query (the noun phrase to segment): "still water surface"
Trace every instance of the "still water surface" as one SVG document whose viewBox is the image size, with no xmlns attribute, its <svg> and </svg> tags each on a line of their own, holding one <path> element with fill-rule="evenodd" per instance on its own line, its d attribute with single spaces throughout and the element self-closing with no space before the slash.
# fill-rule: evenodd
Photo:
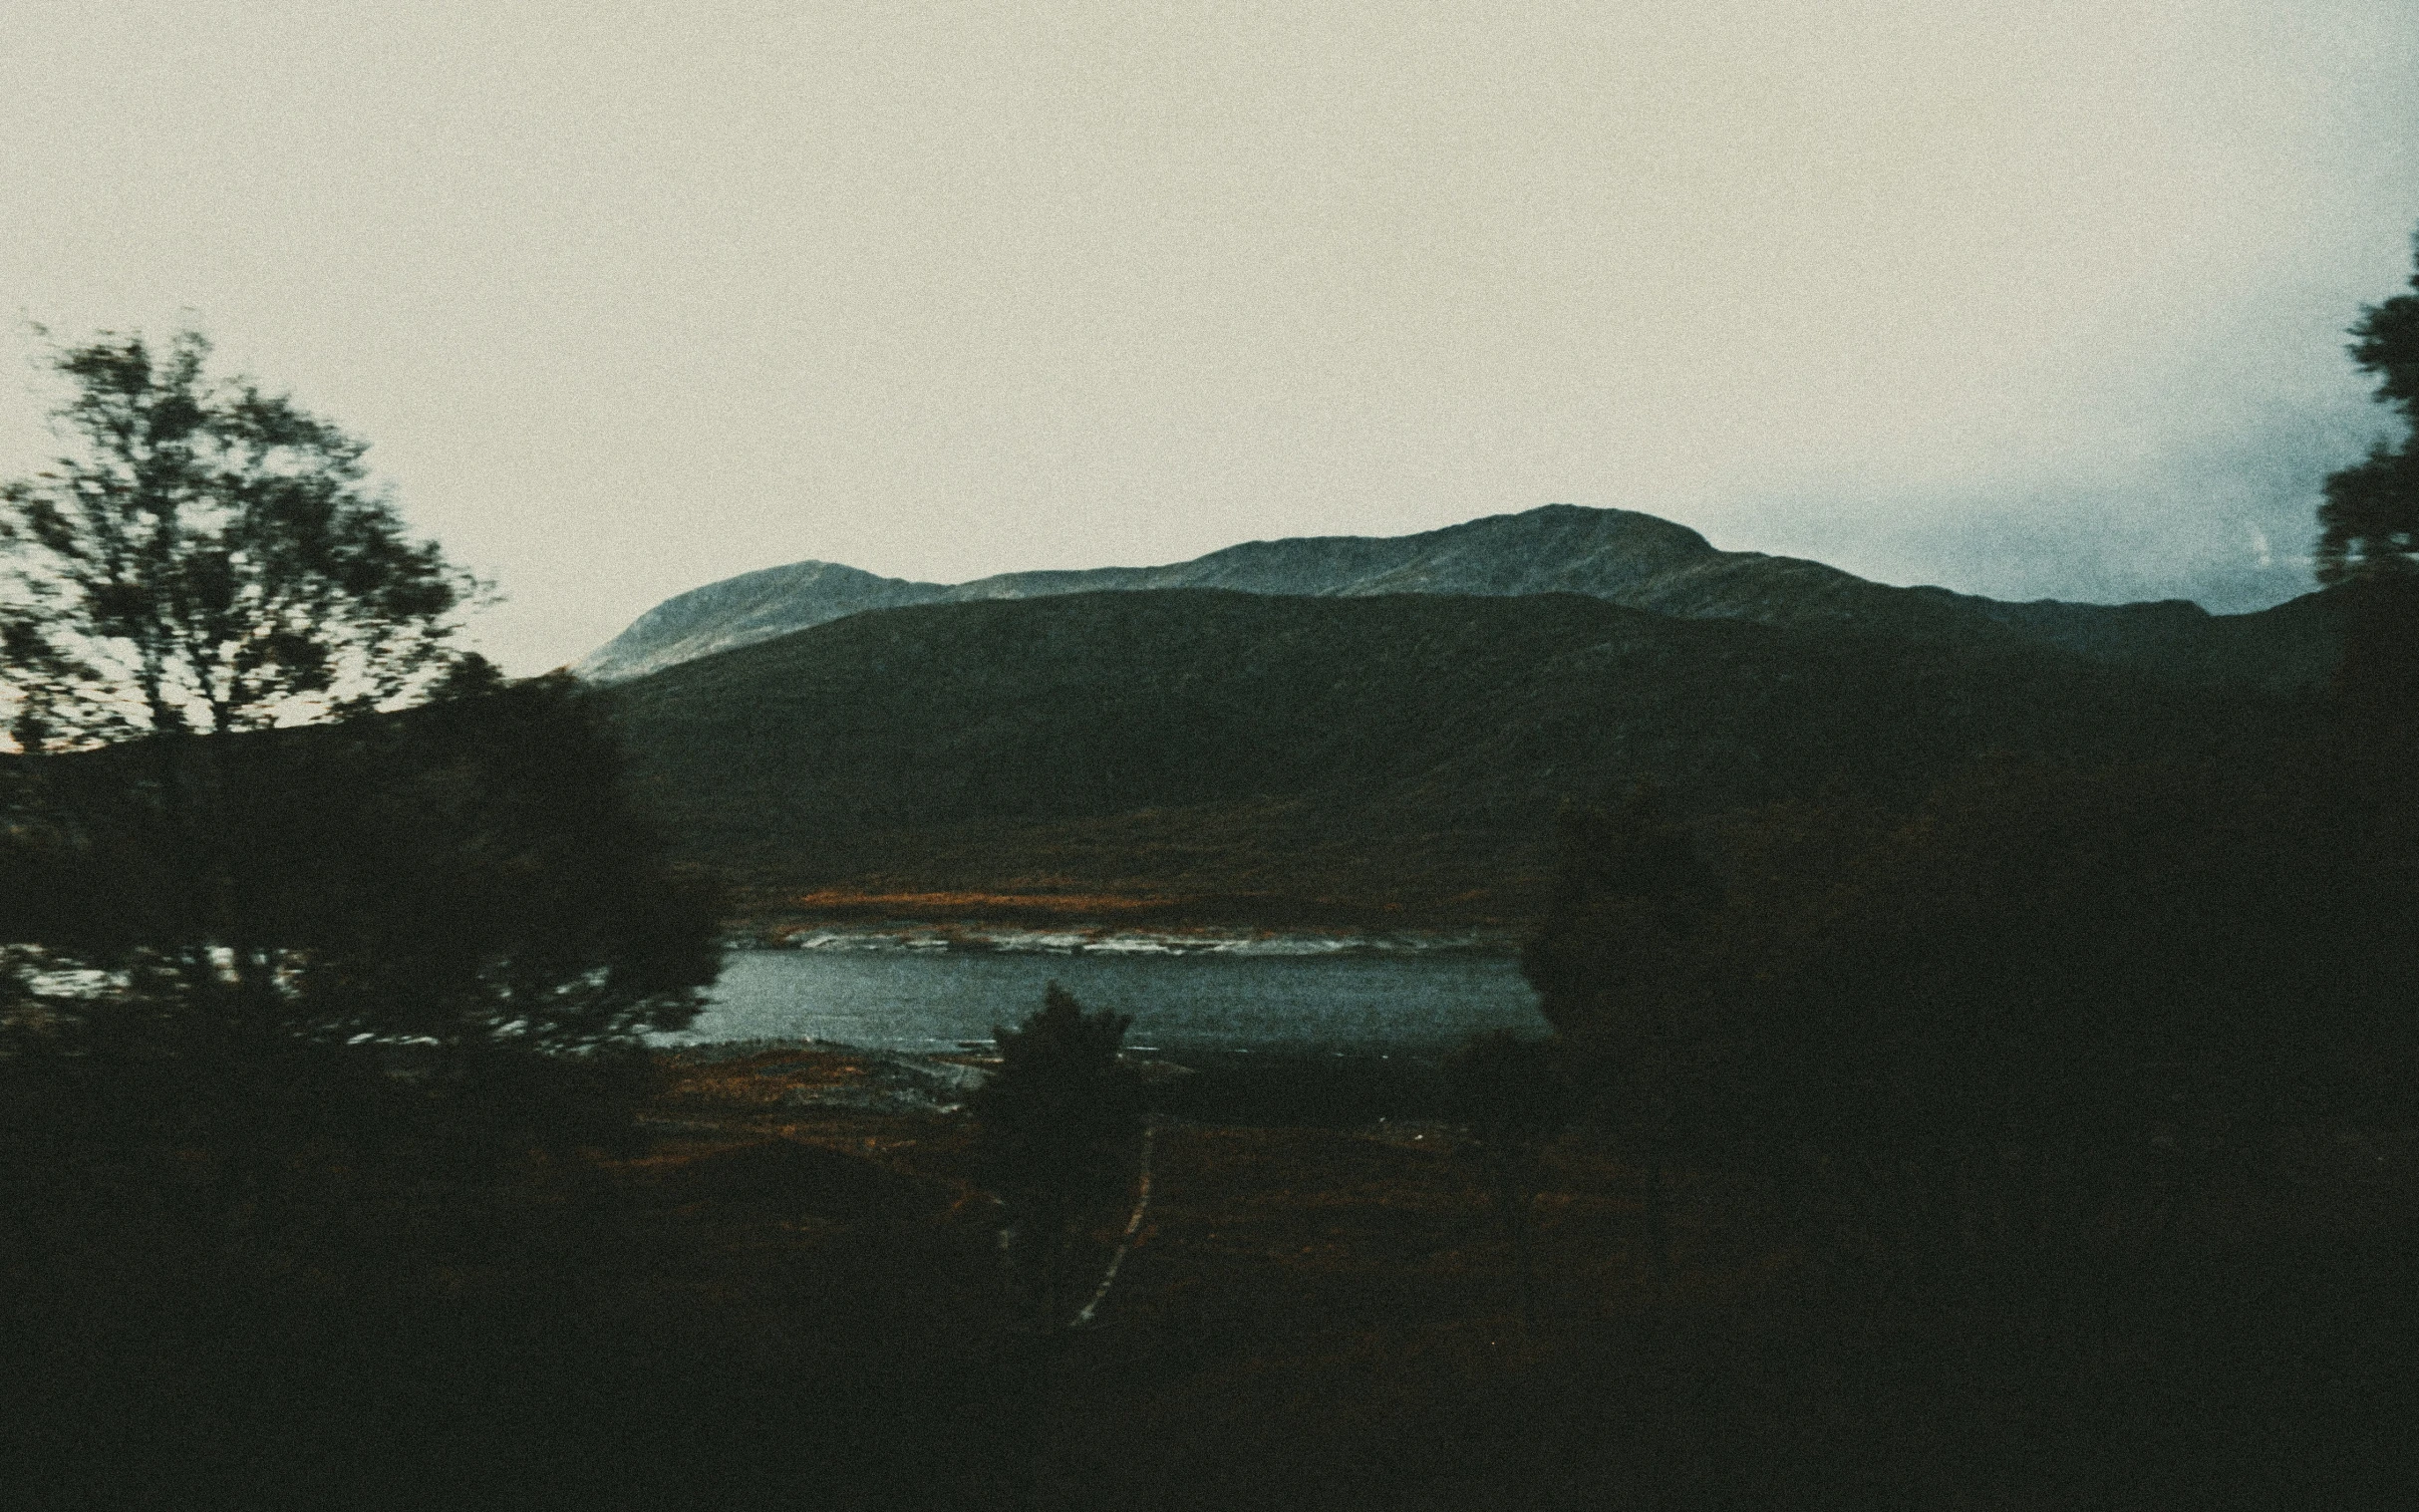
<svg viewBox="0 0 2419 1512">
<path fill-rule="evenodd" d="M 1126 1043 L 1141 1048 L 1304 1053 L 1319 1051 L 1430 1053 L 1449 1048 L 1475 1032 L 1499 1028 L 1544 1034 L 1534 994 L 1507 957 L 1446 953 L 1299 956 L 1052 954 L 1037 952 L 750 950 L 730 952 L 709 1009 L 684 1033 L 658 1038 L 665 1046 L 756 1039 L 815 1039 L 871 1048 L 928 1052 L 988 1039 L 995 1025 L 1013 1026 L 1041 1007 L 1046 983 L 1058 980 L 1089 1010 L 1113 1009 L 1133 1017 Z"/>
</svg>

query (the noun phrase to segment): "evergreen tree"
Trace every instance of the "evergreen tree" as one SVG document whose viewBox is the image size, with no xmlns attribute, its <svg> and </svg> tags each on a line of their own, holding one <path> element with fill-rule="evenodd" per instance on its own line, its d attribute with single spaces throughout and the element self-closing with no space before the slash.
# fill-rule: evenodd
<svg viewBox="0 0 2419 1512">
<path fill-rule="evenodd" d="M 1075 1225 L 1084 1214 L 1123 1191 L 1144 1106 L 1137 1076 L 1119 1059 L 1119 1047 L 1131 1018 L 1108 1011 L 1087 1015 L 1064 988 L 1054 982 L 1046 989 L 1045 1006 L 1016 1030 L 994 1029 L 1002 1064 L 967 1100 L 979 1127 L 984 1179 L 1009 1212 L 1010 1262 L 1044 1328 L 1057 1329 L 1066 1322 L 1068 1271 Z"/>
<path fill-rule="evenodd" d="M 2419 270 L 2410 279 L 2413 291 L 2364 308 L 2360 319 L 2348 332 L 2355 339 L 2348 350 L 2358 368 L 2376 378 L 2375 400 L 2399 413 L 2407 429 L 2399 445 L 2378 442 L 2363 461 L 2332 473 L 2325 481 L 2325 500 L 2317 512 L 2321 530 L 2316 550 L 2316 576 L 2324 585 L 2364 578 L 2405 578 L 2413 572 L 2419 549 Z M 2415 261 L 2419 261 L 2419 237 L 2414 240 Z"/>
<path fill-rule="evenodd" d="M 2379 441 L 2365 459 L 2326 478 L 2314 570 L 2321 584 L 2344 586 L 2344 653 L 2328 689 L 2326 743 L 2321 755 L 2325 775 L 2348 827 L 2365 827 L 2384 847 L 2401 852 L 2404 871 L 2419 834 L 2419 803 L 2412 798 L 2407 772 L 2419 752 L 2419 271 L 2413 273 L 2410 292 L 2363 309 L 2349 353 L 2359 368 L 2377 379 L 2374 398 L 2400 415 L 2406 430 L 2398 446 Z"/>
</svg>

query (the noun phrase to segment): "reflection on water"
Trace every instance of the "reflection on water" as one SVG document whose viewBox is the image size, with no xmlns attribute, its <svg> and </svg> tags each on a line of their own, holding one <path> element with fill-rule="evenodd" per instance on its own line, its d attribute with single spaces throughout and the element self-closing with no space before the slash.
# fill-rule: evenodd
<svg viewBox="0 0 2419 1512">
<path fill-rule="evenodd" d="M 1019 952 L 762 950 L 730 952 L 711 1005 L 688 1032 L 658 1038 L 665 1045 L 756 1039 L 809 1039 L 909 1051 L 949 1050 L 1015 1024 L 1040 1007 L 1046 982 L 1058 980 L 1088 1009 L 1114 1009 L 1134 1017 L 1126 1042 L 1137 1048 L 1291 1051 L 1432 1051 L 1450 1047 L 1476 1031 L 1500 1028 L 1543 1034 L 1533 993 L 1508 957 L 1452 954 L 1316 956 L 1056 954 Z"/>
</svg>

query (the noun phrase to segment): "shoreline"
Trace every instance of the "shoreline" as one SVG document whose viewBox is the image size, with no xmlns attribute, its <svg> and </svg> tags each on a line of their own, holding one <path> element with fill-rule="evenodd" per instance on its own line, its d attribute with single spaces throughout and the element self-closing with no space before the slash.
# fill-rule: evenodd
<svg viewBox="0 0 2419 1512">
<path fill-rule="evenodd" d="M 887 919 L 878 921 L 788 920 L 746 924 L 724 933 L 725 950 L 858 952 L 920 954 L 940 952 L 1157 957 L 1321 958 L 1342 956 L 1470 955 L 1510 958 L 1520 951 L 1520 933 L 1506 928 L 1335 930 L 1202 926 L 1138 927 L 1091 921 L 1068 921 L 1046 925 L 978 920 Z"/>
</svg>

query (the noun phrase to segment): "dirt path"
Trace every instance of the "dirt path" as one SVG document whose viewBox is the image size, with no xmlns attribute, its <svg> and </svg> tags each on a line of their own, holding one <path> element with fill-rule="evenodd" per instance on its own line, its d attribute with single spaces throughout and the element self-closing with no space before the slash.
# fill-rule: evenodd
<svg viewBox="0 0 2419 1512">
<path fill-rule="evenodd" d="M 1139 1170 L 1136 1202 L 1098 1286 L 1091 1298 L 1075 1316 L 1069 1327 L 1080 1328 L 1093 1327 L 1097 1310 L 1109 1295 L 1122 1263 L 1143 1223 L 1151 1197 L 1151 1162 L 1157 1128 L 1152 1125 L 1145 1128 L 1138 1162 Z"/>
</svg>

